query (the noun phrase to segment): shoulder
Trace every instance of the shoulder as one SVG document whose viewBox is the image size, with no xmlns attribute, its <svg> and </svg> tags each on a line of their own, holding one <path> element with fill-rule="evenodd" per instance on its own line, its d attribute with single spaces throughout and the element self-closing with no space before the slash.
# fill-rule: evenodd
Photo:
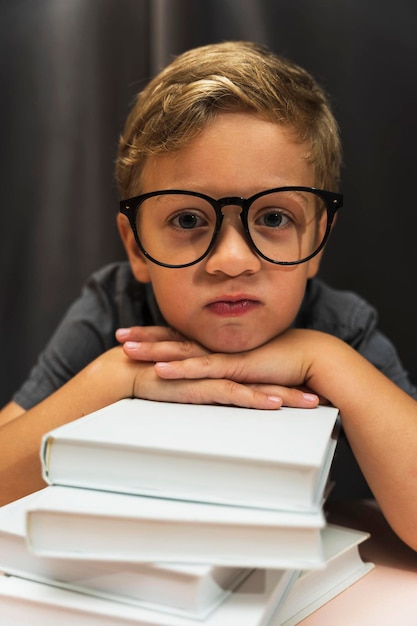
<svg viewBox="0 0 417 626">
<path fill-rule="evenodd" d="M 133 282 L 134 279 L 128 262 L 115 262 L 105 266 L 94 272 L 88 277 L 83 288 L 83 293 L 96 292 L 102 291 L 110 296 L 122 291 L 126 291 Z"/>
<path fill-rule="evenodd" d="M 354 292 L 335 289 L 318 279 L 312 279 L 308 285 L 302 306 L 295 322 L 296 327 L 318 330 L 333 335 L 346 342 L 357 351 L 406 392 L 417 399 L 417 389 L 410 381 L 408 375 L 401 362 L 396 349 L 392 343 L 378 328 L 378 315 L 376 309 L 363 298 Z"/>
<path fill-rule="evenodd" d="M 316 278 L 309 281 L 301 309 L 296 321 L 296 325 L 322 331 L 336 336 L 354 346 L 364 333 L 376 328 L 378 317 L 376 309 L 363 298 L 354 292 L 336 289 L 328 285 L 321 280 Z"/>
<path fill-rule="evenodd" d="M 118 322 L 119 312 L 127 303 L 128 295 L 133 278 L 128 263 L 119 262 L 107 265 L 94 272 L 87 278 L 82 287 L 79 295 L 72 303 L 60 324 L 70 325 L 81 322 L 100 326 L 104 334 L 108 325 L 114 326 Z"/>
<path fill-rule="evenodd" d="M 103 316 L 113 321 L 113 327 L 124 326 L 129 326 L 141 324 L 148 325 L 162 322 L 159 318 L 159 313 L 151 286 L 147 284 L 139 283 L 133 275 L 129 263 L 125 262 L 116 262 L 105 266 L 92 274 L 85 283 L 78 303 L 84 310 L 92 307 L 96 315 Z"/>
</svg>

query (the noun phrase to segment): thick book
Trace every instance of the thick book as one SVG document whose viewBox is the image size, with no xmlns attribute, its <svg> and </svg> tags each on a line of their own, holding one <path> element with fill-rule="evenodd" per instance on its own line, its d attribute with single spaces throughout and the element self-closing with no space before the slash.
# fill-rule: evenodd
<svg viewBox="0 0 417 626">
<path fill-rule="evenodd" d="M 369 537 L 368 533 L 330 524 L 323 530 L 323 543 L 325 562 L 325 568 L 318 570 L 306 570 L 302 571 L 299 578 L 292 587 L 283 603 L 277 617 L 270 626 L 294 626 L 343 591 L 363 577 L 374 568 L 374 564 L 362 560 L 359 550 L 359 545 Z"/>
<path fill-rule="evenodd" d="M 322 566 L 323 560 L 321 532 L 325 524 L 323 512 L 299 513 L 155 498 L 59 486 L 48 486 L 27 514 L 26 536 L 30 547 L 36 554 L 52 557 L 140 562 L 186 562 L 205 563 L 231 567 L 309 569 Z"/>
<path fill-rule="evenodd" d="M 5 626 L 129 626 L 209 626 L 269 626 L 275 614 L 297 575 L 289 570 L 256 570 L 249 575 L 238 588 L 212 613 L 205 620 L 201 621 L 150 610 L 90 596 L 80 593 L 12 576 L 0 576 L 0 608 L 1 624 Z"/>
<path fill-rule="evenodd" d="M 230 595 L 231 591 L 251 572 L 247 569 L 222 567 L 206 564 L 148 563 L 105 562 L 101 561 L 41 557 L 35 555 L 28 550 L 25 530 L 27 510 L 35 506 L 42 494 L 42 490 L 0 508 L 0 571 L 11 574 L 122 602 L 153 608 L 200 619 L 205 617 Z"/>
<path fill-rule="evenodd" d="M 246 506 L 307 511 L 313 511 L 320 507 L 335 449 L 339 427 L 338 410 L 332 407 L 322 406 L 312 409 L 282 408 L 278 410 L 258 410 L 235 407 L 168 403 L 133 399 L 125 399 L 49 432 L 43 439 L 41 453 L 44 479 L 47 483 L 162 497 Z"/>
</svg>

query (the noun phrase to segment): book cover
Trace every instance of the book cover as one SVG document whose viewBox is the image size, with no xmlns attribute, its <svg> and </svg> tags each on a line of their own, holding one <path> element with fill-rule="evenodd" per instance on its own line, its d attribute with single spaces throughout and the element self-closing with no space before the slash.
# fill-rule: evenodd
<svg viewBox="0 0 417 626">
<path fill-rule="evenodd" d="M 0 576 L 0 613 L 3 625 L 24 626 L 32 625 L 53 626 L 121 626 L 195 626 L 199 623 L 203 626 L 267 626 L 298 574 L 289 570 L 256 570 L 250 574 L 236 590 L 213 612 L 203 621 L 162 613 L 90 596 L 80 593 L 12 576 Z"/>
<path fill-rule="evenodd" d="M 297 513 L 162 499 L 69 487 L 49 486 L 44 489 L 35 506 L 28 509 L 26 533 L 30 548 L 36 553 L 45 556 L 98 560 L 119 560 L 135 562 L 186 562 L 205 563 L 228 567 L 298 569 L 321 567 L 323 560 L 321 531 L 325 523 L 322 510 L 312 513 Z"/>
<path fill-rule="evenodd" d="M 283 408 L 277 411 L 248 409 L 236 407 L 167 403 L 133 399 L 125 399 L 73 422 L 64 425 L 48 433 L 43 440 L 41 452 L 43 475 L 47 483 L 162 497 L 246 506 L 307 511 L 313 511 L 320 506 L 336 444 L 339 422 L 337 409 L 326 406 L 309 409 Z"/>
<path fill-rule="evenodd" d="M 42 497 L 42 492 L 36 492 L 0 508 L 0 571 L 18 576 L 68 588 L 73 590 L 109 598 L 119 601 L 182 614 L 201 619 L 205 617 L 226 598 L 237 585 L 249 574 L 250 570 L 238 568 L 225 568 L 214 565 L 202 564 L 105 562 L 101 561 L 40 557 L 29 551 L 26 540 L 25 528 L 27 511 Z"/>
</svg>

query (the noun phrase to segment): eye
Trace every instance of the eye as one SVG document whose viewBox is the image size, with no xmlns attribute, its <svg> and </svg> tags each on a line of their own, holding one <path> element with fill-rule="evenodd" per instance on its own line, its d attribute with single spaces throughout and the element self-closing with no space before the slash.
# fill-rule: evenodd
<svg viewBox="0 0 417 626">
<path fill-rule="evenodd" d="M 258 225 L 276 229 L 285 227 L 291 224 L 292 220 L 285 214 L 279 210 L 272 209 L 267 212 L 265 212 L 257 218 L 256 223 Z"/>
<path fill-rule="evenodd" d="M 190 230 L 203 227 L 207 225 L 207 220 L 203 216 L 199 215 L 196 212 L 188 211 L 179 213 L 171 219 L 171 224 L 176 227 L 183 230 Z"/>
</svg>

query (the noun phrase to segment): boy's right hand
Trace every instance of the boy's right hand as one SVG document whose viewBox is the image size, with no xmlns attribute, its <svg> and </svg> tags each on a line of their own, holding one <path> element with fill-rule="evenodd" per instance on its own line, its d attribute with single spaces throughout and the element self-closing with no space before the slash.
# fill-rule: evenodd
<svg viewBox="0 0 417 626">
<path fill-rule="evenodd" d="M 184 361 L 198 357 L 206 357 L 211 354 L 207 349 L 195 342 L 189 340 L 173 329 L 165 327 L 134 327 L 126 329 L 119 329 L 116 333 L 116 337 L 123 345 L 123 352 L 133 361 L 152 364 L 152 374 L 143 370 L 137 379 L 140 386 L 136 391 L 136 396 L 148 399 L 177 402 L 205 404 L 232 404 L 244 407 L 266 409 L 280 408 L 282 405 L 295 407 L 310 408 L 317 406 L 319 399 L 315 394 L 305 393 L 306 391 L 269 382 L 243 380 L 236 376 L 231 377 L 223 375 L 218 378 L 206 376 L 191 380 L 179 377 L 171 381 L 176 386 L 166 387 L 158 384 L 159 372 L 156 381 L 152 375 L 155 371 L 153 365 L 157 362 Z M 229 355 L 229 357 L 239 362 L 240 355 Z M 168 377 L 164 380 L 169 383 Z"/>
<path fill-rule="evenodd" d="M 160 326 L 134 326 L 136 327 L 118 329 L 116 332 L 116 339 L 122 344 L 125 354 L 130 358 L 134 360 L 156 362 L 162 360 L 166 361 L 183 359 L 202 356 L 209 354 L 208 350 L 199 344 L 188 339 L 172 328 Z"/>
</svg>

